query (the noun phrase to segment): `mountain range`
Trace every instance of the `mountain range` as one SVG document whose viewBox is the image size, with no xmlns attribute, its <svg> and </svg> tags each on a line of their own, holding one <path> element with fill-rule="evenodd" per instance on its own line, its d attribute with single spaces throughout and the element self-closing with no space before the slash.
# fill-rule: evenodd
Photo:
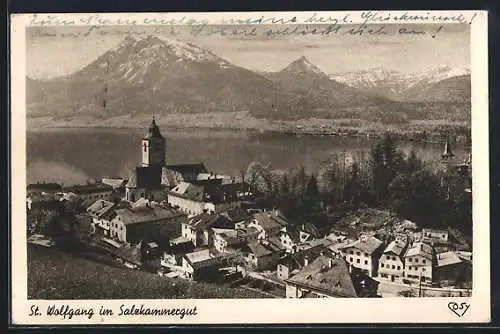
<svg viewBox="0 0 500 334">
<path fill-rule="evenodd" d="M 79 116 L 100 120 L 118 116 L 134 117 L 145 114 L 208 113 L 212 112 L 245 111 L 253 117 L 265 119 L 297 120 L 315 117 L 328 119 L 337 118 L 360 119 L 384 123 L 403 123 L 413 119 L 435 119 L 468 120 L 470 113 L 470 73 L 450 69 L 415 76 L 379 69 L 369 71 L 327 75 L 303 56 L 276 73 L 260 73 L 235 65 L 207 50 L 188 42 L 151 36 L 141 39 L 127 37 L 119 44 L 80 70 L 66 76 L 44 80 L 39 80 L 26 77 L 28 118 L 44 116 L 69 119 Z"/>
</svg>

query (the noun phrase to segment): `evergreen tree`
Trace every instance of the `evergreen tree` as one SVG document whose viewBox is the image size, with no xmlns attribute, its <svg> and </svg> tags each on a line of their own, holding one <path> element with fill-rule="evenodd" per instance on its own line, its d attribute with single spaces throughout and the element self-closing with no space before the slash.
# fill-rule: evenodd
<svg viewBox="0 0 500 334">
<path fill-rule="evenodd" d="M 289 193 L 290 191 L 290 183 L 288 175 L 289 174 L 285 172 L 283 175 L 280 186 L 280 194 L 282 194 L 284 195 Z"/>
<path fill-rule="evenodd" d="M 314 198 L 318 196 L 319 194 L 319 192 L 317 182 L 315 177 L 314 174 L 312 174 L 307 184 L 305 195 L 309 198 Z"/>
</svg>

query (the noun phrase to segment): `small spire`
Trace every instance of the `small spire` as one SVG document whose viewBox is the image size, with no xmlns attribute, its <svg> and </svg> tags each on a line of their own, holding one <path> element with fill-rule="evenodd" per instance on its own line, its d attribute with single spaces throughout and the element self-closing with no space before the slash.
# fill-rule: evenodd
<svg viewBox="0 0 500 334">
<path fill-rule="evenodd" d="M 448 138 L 447 137 L 445 144 L 444 150 L 442 156 L 444 158 L 449 158 L 454 156 L 454 154 L 452 152 L 450 143 Z"/>
</svg>

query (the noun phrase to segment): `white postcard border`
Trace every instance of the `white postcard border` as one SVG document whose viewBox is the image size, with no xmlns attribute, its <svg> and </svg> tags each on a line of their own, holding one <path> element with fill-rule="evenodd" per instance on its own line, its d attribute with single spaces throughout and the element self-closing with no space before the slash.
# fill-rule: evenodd
<svg viewBox="0 0 500 334">
<path fill-rule="evenodd" d="M 473 245 L 474 253 L 472 298 L 396 298 L 368 299 L 273 299 L 269 300 L 251 299 L 199 300 L 182 299 L 172 300 L 27 300 L 27 258 L 25 225 L 26 217 L 25 203 L 26 189 L 26 132 L 25 79 L 26 57 L 25 28 L 33 23 L 33 14 L 11 15 L 11 159 L 12 191 L 11 199 L 12 217 L 12 252 L 11 256 L 12 270 L 12 320 L 14 324 L 61 325 L 92 324 L 232 324 L 297 323 L 475 323 L 490 321 L 490 263 L 489 230 L 488 88 L 487 35 L 487 11 L 419 11 L 401 11 L 397 12 L 378 12 L 382 16 L 389 14 L 394 16 L 409 12 L 413 15 L 460 15 L 471 22 L 472 123 L 473 177 Z M 92 319 L 77 317 L 70 319 L 45 316 L 29 316 L 32 305 L 37 305 L 44 311 L 49 305 L 64 305 L 75 307 L 93 307 L 96 313 L 101 305 L 119 312 L 121 305 L 143 304 L 149 307 L 197 308 L 197 315 L 183 317 L 111 316 L 101 317 L 96 314 Z M 256 13 L 138 13 L 131 14 L 111 13 L 97 15 L 115 25 L 120 18 L 142 20 L 146 18 L 158 18 L 179 20 L 183 17 L 201 21 L 208 20 L 210 24 L 223 24 L 225 19 L 233 17 L 243 20 L 258 17 L 270 18 L 285 17 L 297 17 L 297 23 L 301 23 L 311 16 L 311 12 L 288 13 L 284 12 L 260 12 Z M 43 17 L 54 17 L 58 20 L 74 21 L 76 25 L 86 25 L 81 19 L 95 14 L 39 14 L 38 18 Z M 463 317 L 459 317 L 450 311 L 447 305 L 451 302 L 466 302 L 471 307 Z M 340 17 L 346 13 L 340 12 L 317 12 L 320 17 Z M 353 23 L 363 22 L 359 12 L 349 12 Z M 422 20 L 408 23 L 438 23 L 449 24 L 449 21 Z"/>
</svg>

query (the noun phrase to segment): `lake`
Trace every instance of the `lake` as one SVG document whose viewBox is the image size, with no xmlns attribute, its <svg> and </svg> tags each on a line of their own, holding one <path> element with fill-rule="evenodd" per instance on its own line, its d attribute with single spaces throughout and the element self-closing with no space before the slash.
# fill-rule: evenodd
<svg viewBox="0 0 500 334">
<path fill-rule="evenodd" d="M 162 128 L 162 134 L 166 139 L 168 164 L 203 162 L 209 170 L 222 174 L 239 175 L 253 160 L 265 164 L 271 163 L 275 169 L 288 169 L 303 165 L 310 172 L 316 173 L 333 154 L 342 152 L 369 151 L 375 141 L 361 138 L 330 136 L 299 136 L 243 131 L 195 129 L 172 129 Z M 85 128 L 69 129 L 54 129 L 32 130 L 27 131 L 27 182 L 46 181 L 57 181 L 65 184 L 84 183 L 89 179 L 101 176 L 110 177 L 127 177 L 141 159 L 141 139 L 148 129 Z M 409 152 L 413 146 L 424 160 L 439 160 L 443 145 L 401 142 L 397 144 L 402 151 Z M 453 148 L 458 159 L 462 159 L 465 153 L 464 149 Z"/>
</svg>

